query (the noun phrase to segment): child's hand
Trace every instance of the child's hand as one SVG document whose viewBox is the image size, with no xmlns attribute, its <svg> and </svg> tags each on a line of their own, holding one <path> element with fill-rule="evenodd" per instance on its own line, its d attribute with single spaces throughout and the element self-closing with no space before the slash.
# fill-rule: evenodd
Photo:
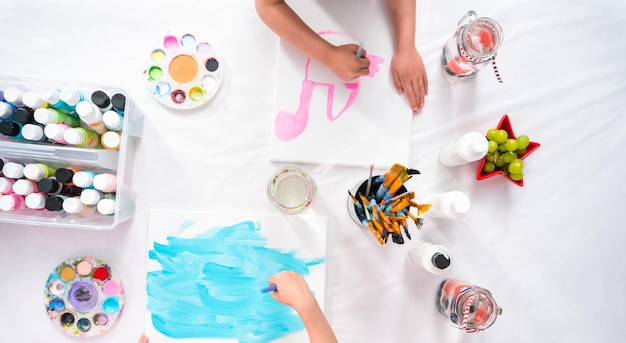
<svg viewBox="0 0 626 343">
<path fill-rule="evenodd" d="M 278 302 L 292 307 L 297 310 L 300 310 L 307 306 L 310 302 L 314 298 L 305 279 L 298 273 L 291 271 L 281 271 L 273 276 L 268 280 L 269 284 L 275 284 L 277 288 L 277 291 L 271 292 L 271 296 Z"/>
<path fill-rule="evenodd" d="M 391 63 L 391 72 L 394 84 L 400 94 L 404 93 L 408 100 L 411 109 L 415 112 L 419 111 L 424 105 L 424 99 L 428 92 L 428 81 L 426 71 L 421 57 L 415 48 L 402 51 L 398 51 L 395 53 Z"/>
<path fill-rule="evenodd" d="M 147 337 L 146 338 L 145 334 L 141 334 L 143 335 L 139 338 L 138 343 L 148 343 L 149 341 Z"/>
<path fill-rule="evenodd" d="M 355 57 L 359 47 L 355 44 L 348 44 L 346 45 L 336 46 L 331 49 L 331 53 L 325 58 L 325 65 L 339 78 L 343 81 L 351 81 L 361 76 L 365 76 L 369 74 L 370 60 L 366 57 L 366 53 L 365 49 L 362 49 L 360 58 Z"/>
</svg>

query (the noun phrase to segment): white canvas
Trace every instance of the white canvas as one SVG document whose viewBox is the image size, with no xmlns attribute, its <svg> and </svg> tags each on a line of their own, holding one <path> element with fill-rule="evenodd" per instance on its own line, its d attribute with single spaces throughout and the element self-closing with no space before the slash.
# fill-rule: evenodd
<svg viewBox="0 0 626 343">
<path fill-rule="evenodd" d="M 277 64 L 277 76 L 271 150 L 271 159 L 277 161 L 332 164 L 351 166 L 366 166 L 374 164 L 380 167 L 389 167 L 395 163 L 408 164 L 412 114 L 405 96 L 397 93 L 390 76 L 389 68 L 393 53 L 393 35 L 384 1 L 337 1 L 325 0 L 321 1 L 290 1 L 290 5 L 314 31 L 333 44 L 362 43 L 371 61 L 370 74 L 345 84 L 328 70 L 280 40 Z"/>
<path fill-rule="evenodd" d="M 208 231 L 238 225 L 243 222 L 253 222 L 260 229 L 257 233 L 266 238 L 267 242 L 263 247 L 281 254 L 293 253 L 298 259 L 323 261 L 310 267 L 309 272 L 305 277 L 320 306 L 324 309 L 325 287 L 327 220 L 325 216 L 292 216 L 265 214 L 227 213 L 219 213 L 188 211 L 151 210 L 149 221 L 149 234 L 148 238 L 150 254 L 158 244 L 168 245 L 167 251 L 177 250 L 171 238 L 189 238 L 185 244 L 193 244 Z M 151 307 L 155 302 L 166 301 L 165 305 L 174 307 L 180 301 L 188 301 L 187 292 L 196 292 L 186 287 L 180 290 L 180 295 L 171 295 L 165 300 L 152 295 L 151 287 L 158 285 L 165 277 L 172 278 L 172 276 L 159 276 L 156 281 L 150 277 L 151 272 L 160 272 L 164 270 L 164 264 L 149 257 L 147 286 L 148 296 L 148 307 L 146 313 L 146 334 L 152 343 L 165 342 L 235 342 L 242 341 L 235 338 L 191 338 L 178 336 L 190 333 L 176 331 L 174 335 L 156 328 L 152 319 Z M 267 286 L 267 278 L 258 280 L 259 284 L 247 294 L 236 295 L 244 300 L 256 301 L 261 297 L 271 305 L 276 303 L 269 294 L 260 292 L 261 288 Z M 239 240 L 235 238 L 225 239 L 220 242 L 221 246 L 230 244 L 237 249 L 252 245 L 245 235 L 238 234 Z M 300 342 L 308 340 L 305 330 L 301 330 L 275 340 L 275 342 Z M 178 256 L 187 266 L 198 262 L 189 253 L 185 252 Z M 209 245 L 195 245 L 203 248 L 203 254 L 217 254 Z M 200 311 L 223 313 L 233 309 L 218 309 L 206 307 Z M 222 267 L 229 268 L 238 263 L 228 259 Z M 198 275 L 199 279 L 209 277 L 220 277 L 209 275 Z M 200 325 L 200 329 L 210 329 L 214 326 Z M 234 313 L 245 317 L 247 314 Z M 190 277 L 186 276 L 174 276 L 179 278 Z M 291 269 L 289 265 L 282 269 Z M 216 297 L 225 297 L 218 293 Z M 230 281 L 224 278 L 224 282 Z"/>
</svg>

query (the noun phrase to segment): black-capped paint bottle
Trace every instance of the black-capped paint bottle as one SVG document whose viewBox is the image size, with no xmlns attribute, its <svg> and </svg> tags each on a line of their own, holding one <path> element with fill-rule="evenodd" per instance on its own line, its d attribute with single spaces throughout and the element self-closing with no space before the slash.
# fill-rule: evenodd
<svg viewBox="0 0 626 343">
<path fill-rule="evenodd" d="M 112 107 L 111 99 L 110 98 L 105 92 L 100 90 L 97 90 L 92 93 L 91 98 L 91 102 L 99 108 L 101 112 L 105 112 L 111 109 Z"/>
<path fill-rule="evenodd" d="M 79 171 L 78 169 L 71 167 L 66 167 L 62 168 L 58 168 L 55 172 L 54 175 L 57 181 L 68 186 L 74 186 L 73 179 L 74 175 Z"/>
<path fill-rule="evenodd" d="M 63 202 L 69 197 L 62 195 L 51 195 L 53 196 L 48 196 L 45 201 L 45 204 L 44 208 L 49 211 L 54 212 L 62 212 L 63 210 Z"/>
<path fill-rule="evenodd" d="M 439 152 L 438 156 L 441 163 L 448 167 L 452 167 L 476 161 L 484 157 L 488 150 L 488 142 L 484 134 L 477 132 L 469 132 L 443 147 Z"/>
<path fill-rule="evenodd" d="M 12 139 L 19 140 L 25 140 L 21 133 L 21 132 L 23 125 L 14 121 L 10 121 L 6 120 L 8 121 L 0 121 L 0 133 Z"/>
<path fill-rule="evenodd" d="M 19 107 L 21 108 L 16 108 L 15 112 L 13 114 L 13 120 L 18 123 L 23 124 L 35 123 L 34 116 L 34 112 L 31 108 Z"/>
<path fill-rule="evenodd" d="M 429 272 L 433 274 L 440 274 L 448 270 L 451 265 L 451 256 L 448 249 L 443 246 L 425 241 L 415 240 L 406 246 L 405 250 L 406 258 L 411 262 L 420 265 Z"/>
<path fill-rule="evenodd" d="M 79 187 L 71 186 L 67 186 L 61 183 L 55 179 L 50 177 L 51 178 L 43 178 L 37 183 L 39 191 L 46 193 L 50 195 L 56 195 L 60 194 L 72 196 L 78 196 L 83 190 Z"/>
<path fill-rule="evenodd" d="M 116 93 L 111 97 L 112 109 L 118 113 L 123 116 L 124 114 L 126 103 L 126 99 L 125 95 L 120 93 Z"/>
</svg>

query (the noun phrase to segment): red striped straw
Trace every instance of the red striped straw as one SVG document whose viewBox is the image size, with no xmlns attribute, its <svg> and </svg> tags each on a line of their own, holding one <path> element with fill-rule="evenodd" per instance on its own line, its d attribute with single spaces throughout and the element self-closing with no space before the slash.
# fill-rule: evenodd
<svg viewBox="0 0 626 343">
<path fill-rule="evenodd" d="M 464 309 L 461 329 L 465 332 L 475 332 L 478 330 L 472 329 L 467 330 L 467 326 L 470 309 L 474 300 L 475 296 L 476 295 L 471 295 L 473 296 L 470 296 Z"/>
</svg>

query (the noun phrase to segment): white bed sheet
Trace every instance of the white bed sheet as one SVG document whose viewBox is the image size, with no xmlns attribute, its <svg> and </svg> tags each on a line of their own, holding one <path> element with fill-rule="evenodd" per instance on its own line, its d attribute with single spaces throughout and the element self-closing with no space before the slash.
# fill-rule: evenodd
<svg viewBox="0 0 626 343">
<path fill-rule="evenodd" d="M 329 216 L 326 312 L 340 342 L 622 342 L 626 279 L 626 234 L 620 220 L 626 197 L 623 156 L 626 143 L 626 3 L 610 0 L 504 1 L 419 0 L 417 42 L 429 73 L 429 92 L 425 108 L 413 118 L 410 166 L 423 172 L 406 185 L 419 194 L 453 190 L 465 191 L 472 199 L 471 213 L 463 220 L 452 221 L 428 219 L 423 230 L 413 236 L 448 246 L 456 262 L 448 273 L 438 277 L 404 261 L 403 247 L 391 243 L 381 247 L 368 233 L 354 225 L 346 212 L 346 191 L 367 175 L 367 169 L 330 165 L 300 165 L 313 175 L 320 189 L 308 213 Z M 0 313 L 2 342 L 75 342 L 49 322 L 42 301 L 46 277 L 59 262 L 84 253 L 107 261 L 119 271 L 127 297 L 123 315 L 112 330 L 90 342 L 136 342 L 144 327 L 148 216 L 150 208 L 226 211 L 237 201 L 248 211 L 278 213 L 265 197 L 265 183 L 284 163 L 269 162 L 277 39 L 256 16 L 252 1 L 161 1 L 142 2 L 111 0 L 106 2 L 5 0 L 0 11 L 0 73 L 38 75 L 53 78 L 124 86 L 145 117 L 143 134 L 133 166 L 133 187 L 138 194 L 135 218 L 108 232 L 0 224 L 0 290 L 3 307 Z M 161 106 L 146 90 L 140 76 L 155 40 L 171 29 L 191 32 L 219 48 L 227 65 L 223 87 L 211 104 L 184 113 Z M 476 163 L 448 169 L 436 160 L 439 147 L 468 131 L 486 131 L 508 113 L 516 134 L 526 133 L 542 146 L 526 159 L 524 186 L 520 188 L 501 177 L 475 181 Z M 500 85 L 488 69 L 463 82 L 450 83 L 440 68 L 441 49 L 462 15 L 470 9 L 499 21 L 506 37 L 497 59 L 504 83 Z M 469 336 L 453 328 L 434 310 L 435 289 L 445 277 L 464 279 L 489 289 L 505 311 L 491 329 Z"/>
</svg>

